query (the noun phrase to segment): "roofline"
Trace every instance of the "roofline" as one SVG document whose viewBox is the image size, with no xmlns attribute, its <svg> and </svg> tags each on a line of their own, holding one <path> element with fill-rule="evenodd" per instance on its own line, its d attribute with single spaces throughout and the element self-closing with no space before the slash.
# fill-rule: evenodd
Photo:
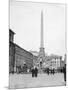
<svg viewBox="0 0 68 90">
<path fill-rule="evenodd" d="M 15 32 L 10 29 L 8 30 L 10 31 L 14 34 L 17 34 Z"/>
<path fill-rule="evenodd" d="M 33 54 L 26 50 L 21 47 L 15 43 L 16 46 L 25 51 L 33 55 Z"/>
</svg>

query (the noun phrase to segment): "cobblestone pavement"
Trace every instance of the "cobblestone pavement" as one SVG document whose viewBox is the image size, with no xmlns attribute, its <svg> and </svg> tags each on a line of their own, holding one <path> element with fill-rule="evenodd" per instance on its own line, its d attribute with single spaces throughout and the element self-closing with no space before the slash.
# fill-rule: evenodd
<svg viewBox="0 0 68 90">
<path fill-rule="evenodd" d="M 14 75 L 10 74 L 9 79 L 9 88 L 16 88 L 16 89 L 20 88 L 24 88 L 37 87 L 51 86 L 63 86 L 65 84 L 64 79 L 64 75 L 60 73 L 59 73 L 52 75 L 42 74 L 38 74 L 38 76 L 39 77 L 35 78 L 36 77 L 32 78 L 31 74 L 12 74 Z"/>
</svg>

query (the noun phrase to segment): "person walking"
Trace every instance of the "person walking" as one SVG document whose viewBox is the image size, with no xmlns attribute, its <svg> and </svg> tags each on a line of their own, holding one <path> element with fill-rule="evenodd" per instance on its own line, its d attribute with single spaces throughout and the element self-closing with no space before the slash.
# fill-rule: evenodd
<svg viewBox="0 0 68 90">
<path fill-rule="evenodd" d="M 66 81 L 66 63 L 63 68 L 64 78 L 65 83 Z"/>
<path fill-rule="evenodd" d="M 34 66 L 31 70 L 32 74 L 32 78 L 33 76 L 34 78 L 35 74 Z"/>
<path fill-rule="evenodd" d="M 49 68 L 47 68 L 47 73 L 49 76 Z"/>
<path fill-rule="evenodd" d="M 35 77 L 39 76 L 38 75 L 38 70 L 36 66 L 35 68 Z"/>
<path fill-rule="evenodd" d="M 54 68 L 53 67 L 53 76 L 55 72 Z"/>
</svg>

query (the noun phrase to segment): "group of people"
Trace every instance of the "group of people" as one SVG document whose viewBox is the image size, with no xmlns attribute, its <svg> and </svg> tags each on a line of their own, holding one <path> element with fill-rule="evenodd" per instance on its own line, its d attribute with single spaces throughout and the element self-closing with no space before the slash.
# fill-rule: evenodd
<svg viewBox="0 0 68 90">
<path fill-rule="evenodd" d="M 32 77 L 37 77 L 38 75 L 38 68 L 37 67 L 33 67 L 31 70 L 32 74 Z M 66 83 L 66 64 L 63 69 L 64 76 L 64 80 Z M 51 70 L 51 74 L 53 74 L 54 76 L 55 71 L 53 70 L 55 69 Z M 47 69 L 47 73 L 49 76 L 50 71 L 49 73 L 49 69 Z"/>
<path fill-rule="evenodd" d="M 47 68 L 46 72 L 49 76 L 49 74 L 53 74 L 54 75 L 55 74 L 55 70 L 54 69 L 50 70 L 51 69 Z"/>
<path fill-rule="evenodd" d="M 32 73 L 32 77 L 37 77 L 38 75 L 38 71 L 37 67 L 33 67 L 31 71 Z"/>
</svg>

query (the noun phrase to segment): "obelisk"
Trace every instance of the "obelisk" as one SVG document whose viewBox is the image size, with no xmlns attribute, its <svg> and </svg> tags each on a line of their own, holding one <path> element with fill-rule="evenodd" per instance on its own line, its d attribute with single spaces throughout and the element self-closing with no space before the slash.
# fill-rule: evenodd
<svg viewBox="0 0 68 90">
<path fill-rule="evenodd" d="M 40 38 L 41 36 L 40 47 L 39 53 L 38 57 L 39 65 L 41 68 L 45 60 L 45 56 L 44 43 L 44 34 L 43 29 L 44 31 L 43 24 L 43 11 L 41 11 L 41 29 Z"/>
</svg>

